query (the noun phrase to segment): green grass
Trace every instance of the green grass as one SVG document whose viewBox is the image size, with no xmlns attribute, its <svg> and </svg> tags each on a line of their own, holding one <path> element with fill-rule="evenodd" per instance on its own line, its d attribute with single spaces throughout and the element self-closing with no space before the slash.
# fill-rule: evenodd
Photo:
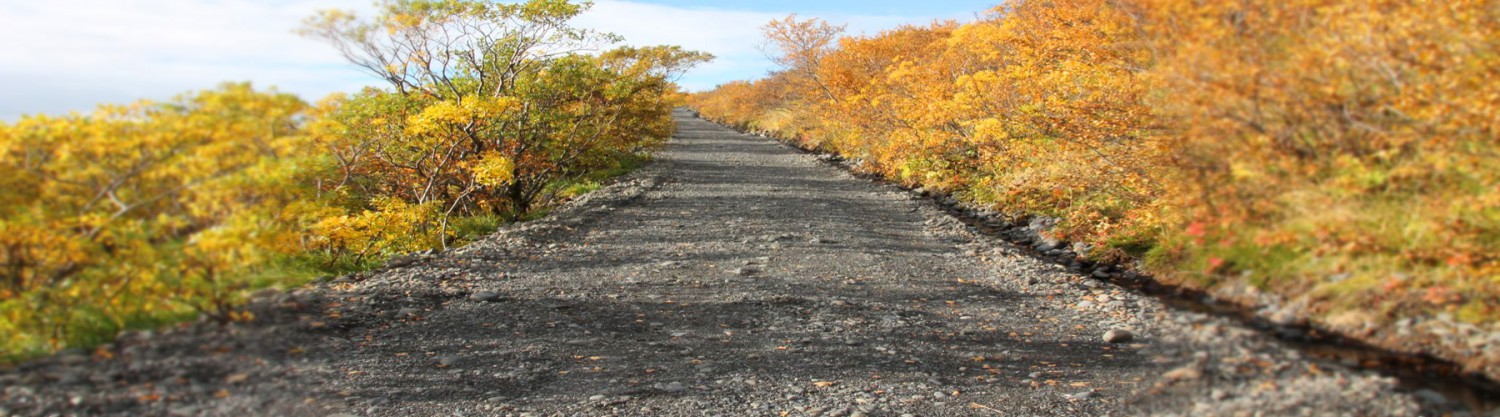
<svg viewBox="0 0 1500 417">
<path fill-rule="evenodd" d="M 607 167 L 599 169 L 578 176 L 557 181 L 548 185 L 546 193 L 551 196 L 550 202 L 554 204 L 567 201 L 577 197 L 600 189 L 610 179 L 632 172 L 651 161 L 650 155 L 641 153 L 625 152 L 619 152 Z"/>
<path fill-rule="evenodd" d="M 197 311 L 184 307 L 170 311 L 157 312 L 145 315 L 136 315 L 114 319 L 105 316 L 97 309 L 82 305 L 71 312 L 72 318 L 68 325 L 63 329 L 64 336 L 62 340 L 65 348 L 91 349 L 112 341 L 122 331 L 160 328 L 171 324 L 189 321 L 197 317 Z M 14 363 L 51 354 L 53 350 L 43 336 L 10 339 L 0 354 L 0 363 Z"/>
<path fill-rule="evenodd" d="M 173 308 L 121 316 L 112 316 L 102 309 L 91 305 L 72 306 L 67 313 L 66 326 L 61 329 L 61 347 L 71 349 L 92 349 L 100 345 L 112 342 L 121 331 L 129 331 L 155 329 L 196 319 L 201 313 L 190 304 L 206 300 L 177 300 Z M 303 285 L 326 271 L 311 266 L 305 257 L 280 257 L 233 281 L 244 285 L 241 289 L 232 291 L 229 297 L 238 304 L 243 302 L 250 293 L 266 288 L 291 288 Z M 0 353 L 0 363 L 13 363 L 52 354 L 54 350 L 44 335 L 28 335 L 32 337 L 7 337 Z M 7 300 L 14 303 L 21 300 Z"/>
<path fill-rule="evenodd" d="M 497 215 L 480 215 L 478 216 L 463 217 L 451 220 L 451 227 L 453 228 L 456 239 L 461 242 L 472 242 L 493 233 L 503 227 L 507 222 L 506 217 Z"/>
</svg>

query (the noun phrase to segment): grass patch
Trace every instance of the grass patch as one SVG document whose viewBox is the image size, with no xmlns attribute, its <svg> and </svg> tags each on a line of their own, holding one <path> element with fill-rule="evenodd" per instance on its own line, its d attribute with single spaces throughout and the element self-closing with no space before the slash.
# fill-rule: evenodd
<svg viewBox="0 0 1500 417">
<path fill-rule="evenodd" d="M 602 188 L 609 180 L 633 172 L 652 160 L 650 154 L 633 152 L 617 152 L 611 164 L 604 168 L 594 170 L 581 175 L 556 181 L 547 187 L 546 194 L 550 195 L 549 205 L 555 205 Z"/>
<path fill-rule="evenodd" d="M 451 221 L 456 239 L 461 242 L 471 242 L 492 234 L 507 223 L 507 218 L 497 215 L 483 215 L 458 218 Z"/>
<path fill-rule="evenodd" d="M 198 303 L 207 303 L 209 299 L 194 298 L 190 299 L 174 299 L 164 308 L 124 315 L 114 314 L 95 305 L 81 304 L 70 306 L 65 317 L 52 318 L 60 324 L 51 335 L 17 330 L 9 318 L 0 317 L 0 328 L 14 332 L 0 344 L 0 363 L 14 363 L 55 353 L 54 341 L 64 349 L 92 349 L 100 345 L 111 342 L 123 331 L 156 329 L 197 319 L 202 313 L 191 305 Z M 294 288 L 305 284 L 326 271 L 312 265 L 305 256 L 278 258 L 232 281 L 240 287 L 223 293 L 233 305 L 243 304 L 251 293 L 266 288 Z M 5 309 L 24 308 L 24 299 L 6 300 Z"/>
</svg>

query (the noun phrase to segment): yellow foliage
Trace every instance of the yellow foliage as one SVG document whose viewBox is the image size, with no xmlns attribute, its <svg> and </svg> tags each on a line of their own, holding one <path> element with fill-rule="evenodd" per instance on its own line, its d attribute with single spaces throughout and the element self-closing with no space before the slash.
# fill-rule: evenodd
<svg viewBox="0 0 1500 417">
<path fill-rule="evenodd" d="M 379 197 L 373 203 L 376 208 L 356 214 L 328 217 L 312 225 L 309 230 L 313 239 L 310 246 L 319 250 L 335 252 L 346 252 L 359 259 L 380 255 L 407 253 L 431 248 L 438 245 L 437 238 L 424 231 L 436 228 L 436 214 L 440 208 L 437 202 L 416 205 L 397 198 Z"/>
<path fill-rule="evenodd" d="M 477 183 L 489 187 L 499 187 L 508 184 L 514 177 L 514 163 L 497 152 L 491 151 L 480 157 L 470 169 L 474 176 Z"/>
<path fill-rule="evenodd" d="M 511 97 L 485 98 L 472 95 L 467 95 L 455 100 L 445 100 L 428 105 L 419 113 L 410 117 L 406 129 L 408 134 L 413 135 L 431 134 L 472 128 L 477 124 L 489 123 L 491 119 L 502 117 L 508 112 L 519 108 L 519 101 Z"/>
<path fill-rule="evenodd" d="M 9 354 L 66 345 L 71 338 L 122 326 L 128 321 L 195 309 L 220 316 L 244 280 L 268 258 L 268 242 L 296 232 L 297 225 L 276 218 L 281 206 L 296 195 L 286 172 L 295 171 L 296 155 L 307 147 L 295 133 L 295 120 L 304 104 L 290 95 L 254 91 L 248 84 L 227 84 L 218 89 L 182 96 L 169 103 L 138 102 L 127 106 L 102 106 L 91 115 L 60 118 L 37 116 L 24 118 L 14 125 L 0 126 L 0 167 L 8 174 L 0 194 L 0 313 L 10 337 L 0 341 Z"/>
<path fill-rule="evenodd" d="M 831 26 L 816 20 L 779 19 L 766 30 L 786 70 L 759 81 L 728 83 L 689 100 L 707 118 L 763 131 L 860 160 L 860 168 L 905 183 L 944 190 L 1019 217 L 1044 216 L 1059 219 L 1057 236 L 1099 244 L 1100 255 L 1145 254 L 1164 279 L 1207 284 L 1236 278 L 1291 295 L 1310 293 L 1331 303 L 1328 310 L 1365 304 L 1394 315 L 1463 308 L 1466 317 L 1479 317 L 1474 305 L 1500 305 L 1500 163 L 1500 86 L 1500 8 L 1485 0 L 1432 3 L 1389 0 L 1226 1 L 1218 0 L 1026 0 L 1011 2 L 977 22 L 900 28 L 875 35 L 823 42 Z M 1395 288 L 1376 285 L 1392 276 L 1416 277 Z"/>
<path fill-rule="evenodd" d="M 0 360 L 99 341 L 119 330 L 198 313 L 226 322 L 252 317 L 232 310 L 253 286 L 296 284 L 298 274 L 341 273 L 368 267 L 389 255 L 446 247 L 456 238 L 474 238 L 499 221 L 519 217 L 556 197 L 558 185 L 614 169 L 671 135 L 670 108 L 682 99 L 671 78 L 711 56 L 677 47 L 629 47 L 592 55 L 574 53 L 614 37 L 567 26 L 588 4 L 557 0 L 505 3 L 471 0 L 399 0 L 382 3 L 380 16 L 364 21 L 347 12 L 327 11 L 308 19 L 303 34 L 334 42 L 356 64 L 390 82 L 389 90 L 370 88 L 356 94 L 332 96 L 311 108 L 294 96 L 253 90 L 248 84 L 230 84 L 166 101 L 101 106 L 89 115 L 26 117 L 14 124 L 0 124 L 0 286 Z"/>
</svg>

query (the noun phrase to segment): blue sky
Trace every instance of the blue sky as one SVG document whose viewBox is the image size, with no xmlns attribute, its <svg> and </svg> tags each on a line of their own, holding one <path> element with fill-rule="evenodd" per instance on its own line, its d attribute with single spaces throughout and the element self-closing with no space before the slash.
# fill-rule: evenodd
<svg viewBox="0 0 1500 417">
<path fill-rule="evenodd" d="M 334 92 L 352 90 L 379 83 L 346 65 L 331 47 L 292 34 L 302 18 L 322 9 L 371 10 L 371 0 L 106 0 L 22 1 L 6 0 L 0 10 L 0 56 L 8 57 L 0 66 L 0 120 L 13 121 L 23 114 L 57 114 L 90 110 L 100 103 L 125 103 L 140 99 L 165 100 L 179 93 L 213 87 L 222 81 L 250 81 L 260 87 L 273 86 L 312 101 Z M 909 23 L 922 24 L 937 19 L 971 20 L 999 0 L 898 1 L 778 0 L 725 2 L 689 0 L 595 0 L 595 7 L 573 23 L 623 35 L 629 45 L 674 44 L 714 53 L 719 59 L 684 76 L 679 82 L 691 90 L 706 89 L 727 81 L 760 77 L 773 67 L 758 50 L 760 25 L 790 13 L 849 25 L 850 33 L 872 33 Z"/>
</svg>

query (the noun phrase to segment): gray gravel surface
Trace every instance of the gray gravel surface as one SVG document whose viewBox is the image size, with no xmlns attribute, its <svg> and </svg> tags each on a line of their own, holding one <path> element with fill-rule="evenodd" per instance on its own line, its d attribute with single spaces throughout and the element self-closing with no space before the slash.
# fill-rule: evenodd
<svg viewBox="0 0 1500 417">
<path fill-rule="evenodd" d="M 133 333 L 93 354 L 73 352 L 0 372 L 0 415 L 592 416 L 597 415 L 699 416 L 1411 415 L 1442 410 L 1442 398 L 1398 392 L 1390 379 L 1307 360 L 1271 339 L 1221 319 L 1169 310 L 1153 300 L 1024 255 L 1019 248 L 977 235 L 926 200 L 901 189 L 860 179 L 808 155 L 763 138 L 739 134 L 681 112 L 678 134 L 655 162 L 534 222 L 511 226 L 480 242 L 453 251 L 410 255 L 384 269 L 282 294 L 262 294 L 253 306 L 259 322 L 232 326 L 192 325 L 159 332 Z"/>
</svg>

